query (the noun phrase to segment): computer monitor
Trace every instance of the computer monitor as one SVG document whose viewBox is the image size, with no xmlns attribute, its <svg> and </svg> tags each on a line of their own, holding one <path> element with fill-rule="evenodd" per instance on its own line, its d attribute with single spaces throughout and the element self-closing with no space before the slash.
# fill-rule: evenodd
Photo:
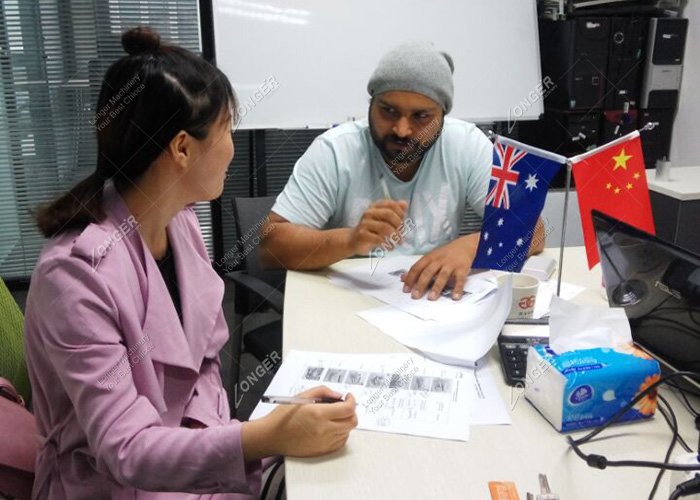
<svg viewBox="0 0 700 500">
<path fill-rule="evenodd" d="M 604 282 L 610 306 L 624 308 L 630 323 L 633 341 L 658 360 L 666 370 L 690 371 L 700 374 L 700 256 L 692 253 L 597 211 L 593 211 L 593 220 L 601 263 Z M 688 379 L 697 390 L 700 386 L 697 379 Z"/>
</svg>

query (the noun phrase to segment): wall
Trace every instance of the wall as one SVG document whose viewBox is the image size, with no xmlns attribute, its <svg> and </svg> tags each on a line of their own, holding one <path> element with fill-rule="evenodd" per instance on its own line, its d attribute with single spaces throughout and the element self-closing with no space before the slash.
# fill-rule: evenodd
<svg viewBox="0 0 700 500">
<path fill-rule="evenodd" d="M 551 189 L 547 196 L 542 214 L 543 222 L 545 226 L 546 241 L 545 247 L 558 247 L 561 242 L 561 235 L 563 223 L 563 215 L 565 194 L 564 189 Z M 582 227 L 576 192 L 572 191 L 569 195 L 567 217 L 567 224 L 565 246 L 583 246 L 583 238 Z"/>
<path fill-rule="evenodd" d="M 681 166 L 700 165 L 700 27 L 700 0 L 690 0 L 684 10 L 683 15 L 689 19 L 689 27 L 685 55 L 685 60 L 678 113 L 675 120 L 672 143 L 671 160 L 674 166 Z"/>
</svg>

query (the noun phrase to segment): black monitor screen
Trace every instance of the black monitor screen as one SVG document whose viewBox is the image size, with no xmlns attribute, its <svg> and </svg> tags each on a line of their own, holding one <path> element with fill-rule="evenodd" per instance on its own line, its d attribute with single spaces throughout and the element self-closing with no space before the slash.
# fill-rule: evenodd
<svg viewBox="0 0 700 500">
<path fill-rule="evenodd" d="M 624 308 L 630 322 L 633 340 L 663 362 L 678 370 L 700 372 L 700 257 L 594 210 L 593 217 L 605 286 L 610 306 Z"/>
</svg>

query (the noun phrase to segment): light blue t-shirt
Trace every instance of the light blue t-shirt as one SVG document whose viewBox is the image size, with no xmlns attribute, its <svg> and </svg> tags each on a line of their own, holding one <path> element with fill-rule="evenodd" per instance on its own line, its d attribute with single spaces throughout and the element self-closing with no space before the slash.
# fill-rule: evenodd
<svg viewBox="0 0 700 500">
<path fill-rule="evenodd" d="M 408 183 L 397 179 L 386 164 L 371 137 L 367 120 L 347 123 L 329 130 L 317 137 L 297 163 L 283 191 L 278 197 L 272 211 L 292 223 L 318 229 L 325 229 L 356 226 L 362 215 L 371 203 L 384 199 L 380 178 L 383 174 L 391 199 L 408 201 L 407 228 L 403 243 L 396 249 L 402 254 L 424 254 L 458 237 L 466 202 L 482 217 L 490 178 L 492 159 L 492 146 L 486 136 L 473 124 L 446 116 L 441 136 L 424 157 L 414 177 Z"/>
</svg>

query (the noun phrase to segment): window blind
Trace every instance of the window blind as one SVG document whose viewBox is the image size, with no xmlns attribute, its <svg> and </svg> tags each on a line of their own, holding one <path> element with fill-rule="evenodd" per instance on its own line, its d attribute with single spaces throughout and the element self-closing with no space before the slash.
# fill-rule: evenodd
<svg viewBox="0 0 700 500">
<path fill-rule="evenodd" d="M 96 135 L 93 122 L 102 76 L 111 63 L 124 55 L 120 40 L 122 31 L 138 25 L 150 25 L 159 31 L 163 39 L 201 53 L 201 44 L 197 0 L 92 0 L 43 0 L 39 1 L 3 0 L 0 5 L 0 275 L 4 278 L 26 278 L 31 274 L 42 246 L 47 242 L 37 230 L 32 215 L 38 205 L 54 198 L 94 170 L 96 163 Z M 195 207 L 210 254 L 212 250 L 212 223 L 209 203 L 200 203 Z"/>
<path fill-rule="evenodd" d="M 284 188 L 296 162 L 301 157 L 317 136 L 321 134 L 326 130 L 281 130 L 268 130 L 265 137 L 265 149 L 266 153 L 265 164 L 267 195 L 278 195 Z"/>
<path fill-rule="evenodd" d="M 253 178 L 250 167 L 252 157 L 251 144 L 252 131 L 238 130 L 233 133 L 234 147 L 234 156 L 220 201 L 221 205 L 221 219 L 223 243 L 223 251 L 218 264 L 222 266 L 228 262 L 222 257 L 235 251 L 238 239 L 233 212 L 233 200 L 237 197 L 252 197 L 251 182 Z"/>
</svg>

